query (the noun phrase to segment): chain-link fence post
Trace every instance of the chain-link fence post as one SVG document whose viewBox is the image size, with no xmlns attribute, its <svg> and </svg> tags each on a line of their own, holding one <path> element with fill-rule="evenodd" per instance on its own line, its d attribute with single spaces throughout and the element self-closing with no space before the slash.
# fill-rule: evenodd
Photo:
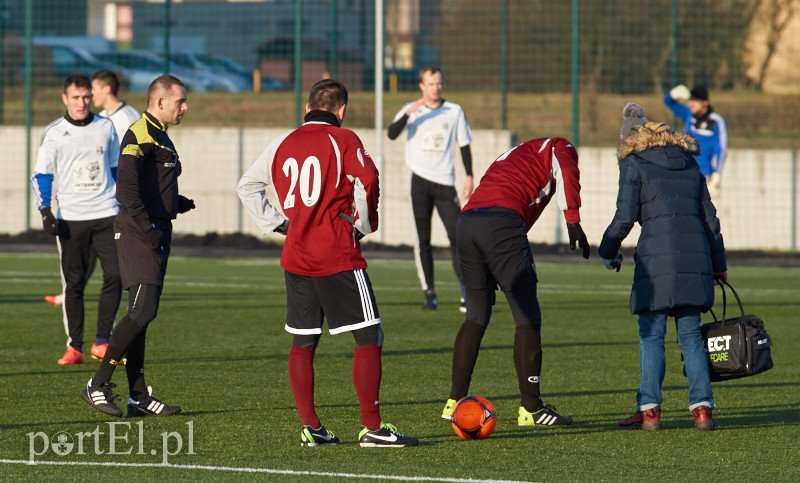
<svg viewBox="0 0 800 483">
<path fill-rule="evenodd" d="M 303 13 L 302 4 L 302 0 L 295 0 L 294 46 L 294 57 L 293 74 L 294 96 L 295 120 L 295 126 L 299 126 L 303 118 L 301 111 L 302 107 L 302 50 L 302 37 L 303 33 L 302 24 Z"/>
<path fill-rule="evenodd" d="M 25 0 L 24 26 L 25 38 L 25 59 L 24 63 L 25 67 L 25 79 L 26 141 L 25 154 L 26 152 L 26 167 L 25 174 L 26 192 L 25 213 L 26 217 L 25 222 L 26 232 L 31 229 L 30 221 L 31 215 L 31 187 L 27 177 L 31 175 L 31 160 L 32 156 L 31 147 L 31 135 L 33 114 L 32 109 L 32 28 L 33 10 L 32 6 L 33 0 Z"/>
</svg>

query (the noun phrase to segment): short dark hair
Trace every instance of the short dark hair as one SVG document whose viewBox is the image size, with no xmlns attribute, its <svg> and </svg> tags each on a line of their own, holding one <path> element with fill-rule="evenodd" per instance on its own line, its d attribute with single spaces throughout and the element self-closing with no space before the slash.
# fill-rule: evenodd
<svg viewBox="0 0 800 483">
<path fill-rule="evenodd" d="M 170 74 L 164 74 L 153 80 L 148 88 L 147 92 L 148 104 L 157 93 L 162 90 L 166 92 L 170 90 L 173 85 L 185 86 L 185 84 L 178 78 Z"/>
<path fill-rule="evenodd" d="M 310 91 L 308 102 L 310 110 L 324 110 L 330 112 L 336 112 L 342 105 L 346 105 L 348 101 L 348 92 L 343 83 L 333 79 L 323 79 L 314 84 Z"/>
<path fill-rule="evenodd" d="M 104 85 L 109 86 L 112 94 L 116 97 L 120 86 L 120 82 L 118 76 L 111 70 L 104 69 L 99 71 L 98 71 L 93 75 L 92 80 L 96 80 L 100 81 Z"/>
<path fill-rule="evenodd" d="M 63 88 L 63 92 L 66 93 L 68 86 L 74 85 L 78 88 L 83 88 L 91 90 L 91 81 L 88 76 L 82 73 L 75 73 L 68 76 L 65 81 Z"/>
<path fill-rule="evenodd" d="M 433 65 L 429 65 L 422 67 L 419 72 L 419 82 L 421 83 L 423 80 L 423 76 L 426 72 L 427 73 L 433 74 L 440 73 L 443 75 L 442 69 L 440 67 Z"/>
</svg>

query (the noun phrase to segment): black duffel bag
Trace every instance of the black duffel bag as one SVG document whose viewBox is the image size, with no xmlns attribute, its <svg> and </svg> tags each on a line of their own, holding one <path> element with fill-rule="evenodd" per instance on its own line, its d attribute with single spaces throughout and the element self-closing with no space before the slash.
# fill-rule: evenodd
<svg viewBox="0 0 800 483">
<path fill-rule="evenodd" d="M 770 349 L 772 344 L 770 337 L 765 330 L 763 321 L 756 315 L 745 315 L 743 307 L 739 296 L 730 284 L 718 281 L 722 291 L 723 299 L 723 321 L 717 321 L 715 313 L 711 311 L 715 321 L 701 325 L 701 330 L 709 360 L 711 381 L 722 381 L 752 376 L 771 369 L 773 365 Z M 725 286 L 727 286 L 736 299 L 741 316 L 729 319 L 725 319 L 727 300 Z"/>
</svg>

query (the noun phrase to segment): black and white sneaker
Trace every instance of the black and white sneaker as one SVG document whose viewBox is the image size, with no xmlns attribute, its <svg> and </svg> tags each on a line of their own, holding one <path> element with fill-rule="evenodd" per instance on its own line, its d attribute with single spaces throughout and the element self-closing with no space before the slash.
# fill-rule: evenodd
<svg viewBox="0 0 800 483">
<path fill-rule="evenodd" d="M 381 427 L 377 430 L 371 431 L 364 427 L 359 434 L 359 443 L 361 447 L 403 447 L 418 446 L 419 443 L 417 438 L 401 435 L 393 424 L 381 423 Z"/>
<path fill-rule="evenodd" d="M 130 417 L 157 416 L 168 416 L 177 414 L 181 412 L 181 407 L 176 405 L 168 405 L 151 396 L 149 396 L 142 401 L 136 401 L 130 398 L 129 399 L 127 405 L 127 416 Z"/>
<path fill-rule="evenodd" d="M 301 446 L 315 447 L 325 445 L 334 445 L 339 443 L 340 439 L 330 432 L 323 426 L 317 429 L 315 429 L 310 426 L 303 426 L 301 433 Z"/>
<path fill-rule="evenodd" d="M 107 383 L 97 387 L 92 385 L 92 379 L 90 379 L 81 394 L 82 399 L 95 409 L 106 414 L 114 416 L 122 416 L 123 412 L 115 403 L 116 398 L 113 394 L 112 390 L 116 385 L 112 383 Z"/>
</svg>

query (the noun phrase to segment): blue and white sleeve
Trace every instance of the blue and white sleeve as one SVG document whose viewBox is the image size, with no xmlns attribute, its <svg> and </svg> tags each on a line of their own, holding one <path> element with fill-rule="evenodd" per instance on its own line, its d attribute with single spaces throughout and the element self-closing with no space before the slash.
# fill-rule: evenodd
<svg viewBox="0 0 800 483">
<path fill-rule="evenodd" d="M 56 169 L 56 162 L 58 154 L 55 144 L 49 140 L 46 132 L 42 140 L 37 156 L 37 160 L 31 180 L 31 184 L 37 207 L 40 210 L 51 206 L 53 187 Z"/>
<path fill-rule="evenodd" d="M 36 203 L 37 209 L 40 210 L 51 206 L 52 192 L 52 187 L 55 175 L 51 174 L 35 173 L 31 179 L 31 183 Z"/>
</svg>

